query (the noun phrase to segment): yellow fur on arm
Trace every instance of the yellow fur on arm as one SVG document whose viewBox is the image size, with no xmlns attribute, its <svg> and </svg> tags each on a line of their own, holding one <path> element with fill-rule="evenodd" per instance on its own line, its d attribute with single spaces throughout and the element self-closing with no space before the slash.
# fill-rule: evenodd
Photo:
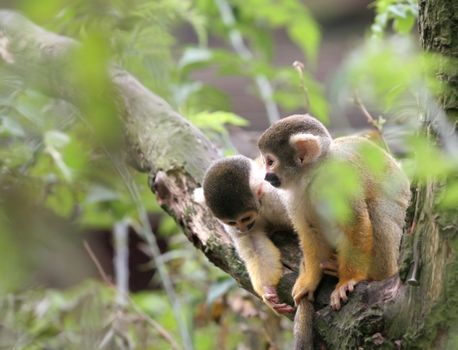
<svg viewBox="0 0 458 350">
<path fill-rule="evenodd" d="M 298 233 L 301 249 L 303 253 L 304 263 L 306 271 L 302 272 L 304 268 L 303 267 L 300 274 L 304 273 L 307 277 L 306 280 L 310 283 L 317 284 L 321 278 L 322 274 L 322 271 L 320 267 L 320 262 L 326 260 L 330 256 L 331 252 L 323 237 L 318 233 L 311 230 L 306 223 L 299 228 Z"/>
<path fill-rule="evenodd" d="M 238 238 L 236 243 L 238 252 L 241 258 L 245 263 L 247 269 L 254 289 L 261 297 L 264 293 L 264 287 L 271 286 L 276 287 L 281 277 L 282 273 L 281 255 L 278 249 L 266 235 L 263 231 L 255 231 Z"/>
<path fill-rule="evenodd" d="M 310 229 L 309 225 L 305 222 L 300 225 L 296 225 L 301 247 L 303 254 L 303 265 L 301 269 L 292 291 L 292 296 L 297 304 L 303 296 L 313 301 L 313 293 L 317 287 L 322 277 L 322 271 L 320 267 L 320 262 L 329 258 L 331 251 L 329 247 L 325 242 L 322 236 Z"/>
</svg>

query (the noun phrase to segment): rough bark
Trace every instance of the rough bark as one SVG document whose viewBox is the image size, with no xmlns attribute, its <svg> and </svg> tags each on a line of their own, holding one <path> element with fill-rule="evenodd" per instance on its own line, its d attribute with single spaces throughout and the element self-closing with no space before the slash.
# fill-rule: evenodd
<svg viewBox="0 0 458 350">
<path fill-rule="evenodd" d="M 451 119 L 457 120 L 458 116 L 458 37 L 457 33 L 458 23 L 458 2 L 454 0 L 437 0 L 433 1 L 425 0 L 419 0 L 419 22 L 420 40 L 423 47 L 426 51 L 440 54 L 452 60 L 452 62 L 445 60 L 443 66 L 438 69 L 438 78 L 447 84 L 448 89 L 440 96 L 443 107 Z"/>
<path fill-rule="evenodd" d="M 415 265 L 418 272 L 415 277 L 418 285 L 414 286 L 404 283 L 396 276 L 387 281 L 359 284 L 349 301 L 339 312 L 332 312 L 327 304 L 334 280 L 326 278 L 320 286 L 315 304 L 316 311 L 314 324 L 317 335 L 317 344 L 325 344 L 328 349 L 383 348 L 400 348 L 413 349 L 438 348 L 449 340 L 449 321 L 456 322 L 458 291 L 456 251 L 458 244 L 456 232 L 456 219 L 453 215 L 439 216 L 434 207 L 436 185 L 432 183 L 416 191 L 410 216 L 416 227 L 405 237 L 403 245 L 403 266 L 400 274 L 404 278 Z M 164 101 L 145 88 L 133 76 L 118 68 L 112 68 L 109 74 L 113 83 L 119 116 L 122 122 L 133 160 L 138 169 L 148 173 L 151 186 L 163 207 L 182 227 L 189 240 L 207 256 L 209 260 L 235 278 L 243 288 L 252 291 L 248 276 L 231 243 L 219 224 L 214 220 L 206 208 L 193 201 L 192 192 L 200 183 L 204 171 L 211 161 L 218 157 L 217 151 L 201 133 L 178 114 Z M 78 45 L 76 41 L 44 31 L 16 13 L 0 10 L 0 62 L 34 86 L 44 89 L 55 97 L 62 98 L 77 104 L 81 97 L 71 78 L 66 74 L 67 58 Z M 272 238 L 281 250 L 285 273 L 278 290 L 283 300 L 291 302 L 290 291 L 296 275 L 300 254 L 295 236 L 290 233 L 273 233 Z"/>
</svg>

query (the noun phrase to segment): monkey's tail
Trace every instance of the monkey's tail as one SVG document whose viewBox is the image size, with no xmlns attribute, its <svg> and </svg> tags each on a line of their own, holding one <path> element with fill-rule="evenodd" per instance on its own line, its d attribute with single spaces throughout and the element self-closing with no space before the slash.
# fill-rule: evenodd
<svg viewBox="0 0 458 350">
<path fill-rule="evenodd" d="M 294 350 L 313 350 L 313 332 L 312 325 L 313 315 L 314 311 L 312 303 L 304 297 L 300 302 L 297 308 L 294 320 L 293 335 L 294 333 Z"/>
</svg>

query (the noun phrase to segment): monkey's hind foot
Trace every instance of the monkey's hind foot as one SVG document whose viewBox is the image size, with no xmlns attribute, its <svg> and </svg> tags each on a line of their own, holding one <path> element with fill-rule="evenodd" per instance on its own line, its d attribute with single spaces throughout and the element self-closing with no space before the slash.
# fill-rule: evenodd
<svg viewBox="0 0 458 350">
<path fill-rule="evenodd" d="M 285 303 L 280 303 L 280 301 L 277 293 L 274 287 L 269 287 L 265 286 L 264 289 L 263 300 L 276 312 L 280 314 L 286 314 L 294 312 L 294 308 L 291 306 Z"/>
<path fill-rule="evenodd" d="M 340 310 L 341 306 L 341 301 L 346 302 L 347 302 L 348 298 L 347 293 L 349 293 L 353 291 L 357 283 L 361 281 L 362 280 L 353 279 L 348 280 L 343 282 L 339 282 L 334 290 L 331 295 L 330 300 L 330 304 L 333 310 L 337 311 Z"/>
</svg>

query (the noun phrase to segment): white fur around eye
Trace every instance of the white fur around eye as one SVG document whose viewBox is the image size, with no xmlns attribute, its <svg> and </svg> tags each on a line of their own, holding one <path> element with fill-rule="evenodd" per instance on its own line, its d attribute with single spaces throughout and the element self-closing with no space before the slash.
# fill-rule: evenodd
<svg viewBox="0 0 458 350">
<path fill-rule="evenodd" d="M 271 153 L 268 153 L 264 155 L 263 160 L 263 165 L 264 165 L 263 169 L 265 172 L 269 172 L 274 171 L 279 167 L 280 163 L 277 157 Z"/>
<path fill-rule="evenodd" d="M 258 163 L 252 161 L 251 163 L 250 180 L 250 184 L 254 182 L 256 182 L 256 183 L 263 180 L 265 175 L 265 170 L 263 166 L 264 165 L 256 164 Z"/>
</svg>

